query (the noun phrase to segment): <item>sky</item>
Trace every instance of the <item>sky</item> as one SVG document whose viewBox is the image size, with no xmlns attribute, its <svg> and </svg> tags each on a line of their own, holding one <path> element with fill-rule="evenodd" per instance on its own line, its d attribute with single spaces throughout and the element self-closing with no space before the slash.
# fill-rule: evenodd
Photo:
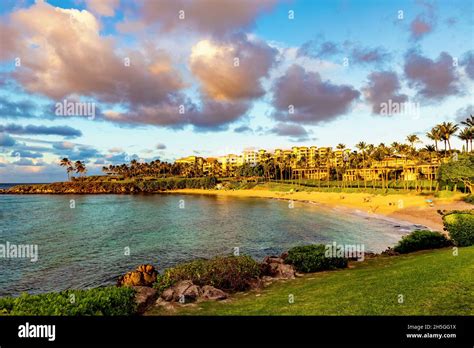
<svg viewBox="0 0 474 348">
<path fill-rule="evenodd" d="M 212 157 L 254 149 L 290 148 L 294 146 L 335 146 L 341 142 L 351 149 L 361 140 L 371 144 L 403 142 L 408 134 L 417 134 L 423 142 L 416 146 L 431 144 L 424 134 L 439 122 L 459 122 L 474 112 L 474 32 L 473 1 L 263 0 L 119 0 L 23 1 L 3 0 L 0 6 L 0 182 L 49 182 L 66 180 L 67 174 L 57 165 L 60 158 L 85 161 L 89 174 L 99 174 L 103 166 L 127 162 L 133 159 L 170 161 L 189 155 Z M 455 138 L 452 145 L 461 149 L 462 142 Z"/>
</svg>

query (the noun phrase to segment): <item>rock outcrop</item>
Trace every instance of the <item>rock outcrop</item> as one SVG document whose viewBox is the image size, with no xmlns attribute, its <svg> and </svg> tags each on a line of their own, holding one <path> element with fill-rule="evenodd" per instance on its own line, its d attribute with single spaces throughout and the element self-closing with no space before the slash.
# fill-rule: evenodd
<svg viewBox="0 0 474 348">
<path fill-rule="evenodd" d="M 203 286 L 202 288 L 194 284 L 189 280 L 184 280 L 179 282 L 173 286 L 163 291 L 161 298 L 166 301 L 171 302 L 187 303 L 194 302 L 200 299 L 205 300 L 221 300 L 227 298 L 227 294 L 223 291 L 214 287 L 207 285 Z"/>
<path fill-rule="evenodd" d="M 147 264 L 138 266 L 136 270 L 131 272 L 126 273 L 124 276 L 119 277 L 117 284 L 119 286 L 140 286 L 151 287 L 156 281 L 158 273 L 152 265 Z"/>
<path fill-rule="evenodd" d="M 140 314 L 144 313 L 148 307 L 154 304 L 158 296 L 157 295 L 157 291 L 154 289 L 149 287 L 141 286 L 133 286 L 133 288 L 136 292 L 135 296 L 135 300 L 137 307 L 137 313 Z"/>
<path fill-rule="evenodd" d="M 285 263 L 283 258 L 274 256 L 268 256 L 264 258 L 264 259 L 261 265 L 261 272 L 263 276 L 269 276 L 274 278 L 283 279 L 294 279 L 296 275 L 296 272 L 293 266 Z"/>
</svg>

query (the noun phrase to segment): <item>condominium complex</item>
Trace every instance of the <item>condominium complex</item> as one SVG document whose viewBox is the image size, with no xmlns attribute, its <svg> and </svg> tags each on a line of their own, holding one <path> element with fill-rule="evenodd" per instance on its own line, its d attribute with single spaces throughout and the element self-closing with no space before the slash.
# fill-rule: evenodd
<svg viewBox="0 0 474 348">
<path fill-rule="evenodd" d="M 372 180 L 394 176 L 406 180 L 415 180 L 420 177 L 435 181 L 440 163 L 438 159 L 433 158 L 432 163 L 418 164 L 413 160 L 400 156 L 387 157 L 382 160 L 376 161 L 372 160 L 369 167 L 363 168 L 350 168 L 349 163 L 350 149 L 340 149 L 334 150 L 330 147 L 302 146 L 296 146 L 289 149 L 275 149 L 272 153 L 264 149 L 257 150 L 244 150 L 241 155 L 229 154 L 215 158 L 205 158 L 197 156 L 190 156 L 178 159 L 175 163 L 191 165 L 195 171 L 201 172 L 205 175 L 217 175 L 230 176 L 235 175 L 235 170 L 243 165 L 254 167 L 260 164 L 275 163 L 285 163 L 286 167 L 291 169 L 291 177 L 295 179 L 307 179 L 326 180 L 332 175 L 330 171 L 341 167 L 339 172 L 345 181 Z"/>
<path fill-rule="evenodd" d="M 273 160 L 281 162 L 284 161 L 288 162 L 293 169 L 301 166 L 308 167 L 325 166 L 329 165 L 333 162 L 338 165 L 342 164 L 344 153 L 349 153 L 350 149 L 333 151 L 331 147 L 324 147 L 318 148 L 315 146 L 308 147 L 302 146 L 298 147 L 296 146 L 289 150 L 275 149 L 272 153 L 264 149 L 256 150 L 244 150 L 241 155 L 233 154 L 229 154 L 215 158 L 206 158 L 195 156 L 190 156 L 178 159 L 174 162 L 182 164 L 189 164 L 200 167 L 205 174 L 211 171 L 211 166 L 215 166 L 216 162 L 220 164 L 222 172 L 226 173 L 234 170 L 238 167 L 245 165 L 256 166 L 269 160 Z"/>
</svg>

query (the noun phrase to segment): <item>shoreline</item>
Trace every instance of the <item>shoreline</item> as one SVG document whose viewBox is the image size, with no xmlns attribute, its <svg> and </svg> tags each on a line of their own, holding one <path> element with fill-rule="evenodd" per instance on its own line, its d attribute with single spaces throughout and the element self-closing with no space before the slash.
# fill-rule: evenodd
<svg viewBox="0 0 474 348">
<path fill-rule="evenodd" d="M 361 213 L 367 216 L 382 219 L 387 218 L 416 225 L 423 225 L 434 231 L 443 232 L 443 222 L 438 210 L 459 210 L 474 209 L 472 205 L 454 198 L 440 199 L 433 196 L 422 196 L 415 194 L 401 194 L 379 195 L 364 193 L 309 192 L 286 192 L 257 189 L 229 190 L 203 189 L 181 189 L 177 190 L 171 190 L 163 193 L 178 194 L 207 195 L 230 197 L 276 199 L 315 204 L 320 204 L 326 207 L 338 209 L 351 213 Z M 433 201 L 433 207 L 426 202 L 427 198 Z"/>
<path fill-rule="evenodd" d="M 429 229 L 436 231 L 443 232 L 444 227 L 438 210 L 474 210 L 474 205 L 461 201 L 464 195 L 460 193 L 441 198 L 435 197 L 435 193 L 426 193 L 422 195 L 415 192 L 380 194 L 364 192 L 340 192 L 276 190 L 266 187 L 244 188 L 233 190 L 215 188 L 215 182 L 200 180 L 192 184 L 202 188 L 185 188 L 188 184 L 185 179 L 171 179 L 158 182 L 129 182 L 125 183 L 113 182 L 60 182 L 49 184 L 21 184 L 8 189 L 0 189 L 0 195 L 5 194 L 40 194 L 53 195 L 76 194 L 80 195 L 97 194 L 188 194 L 256 198 L 277 199 L 323 205 L 330 208 L 344 210 L 349 213 L 362 213 L 368 217 L 379 218 L 389 218 L 402 223 L 425 226 Z"/>
</svg>

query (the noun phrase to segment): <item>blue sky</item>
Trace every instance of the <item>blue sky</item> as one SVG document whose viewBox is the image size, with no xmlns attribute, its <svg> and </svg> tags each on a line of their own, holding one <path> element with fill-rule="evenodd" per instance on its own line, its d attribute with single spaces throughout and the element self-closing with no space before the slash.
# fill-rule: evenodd
<svg viewBox="0 0 474 348">
<path fill-rule="evenodd" d="M 473 112 L 473 88 L 474 70 L 472 1 L 276 1 L 211 1 L 166 0 L 134 2 L 124 0 L 8 1 L 0 3 L 0 74 L 0 182 L 48 182 L 66 179 L 66 174 L 57 165 L 58 159 L 67 156 L 74 160 L 85 160 L 90 173 L 99 173 L 101 166 L 134 158 L 172 160 L 192 153 L 208 157 L 240 152 L 246 148 L 289 148 L 296 145 L 334 146 L 342 142 L 350 148 L 362 140 L 373 144 L 402 142 L 408 134 L 419 134 L 424 146 L 429 143 L 423 134 L 440 121 L 458 121 Z M 55 115 L 55 103 L 64 101 L 93 103 L 97 115 Z M 419 113 L 382 113 L 379 106 L 390 99 L 418 107 Z M 132 64 L 127 67 L 122 63 L 127 56 Z M 181 104 L 185 108 L 183 115 L 176 112 Z M 295 113 L 288 113 L 288 105 L 293 105 Z M 455 139 L 453 144 L 459 148 L 463 144 Z M 181 9 L 186 18 L 178 19 Z M 21 65 L 14 66 L 19 57 Z"/>
</svg>

